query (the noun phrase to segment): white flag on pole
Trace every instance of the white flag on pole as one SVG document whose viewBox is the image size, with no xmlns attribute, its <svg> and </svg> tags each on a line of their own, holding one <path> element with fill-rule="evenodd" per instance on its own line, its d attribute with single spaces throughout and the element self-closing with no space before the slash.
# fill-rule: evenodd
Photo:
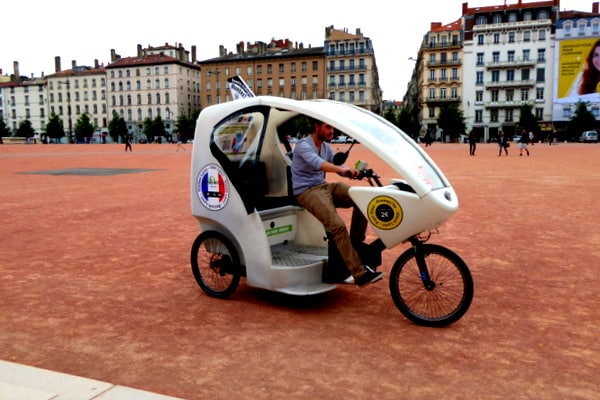
<svg viewBox="0 0 600 400">
<path fill-rule="evenodd" d="M 235 76 L 227 79 L 228 85 L 229 83 L 229 88 L 233 96 L 234 100 L 251 97 L 255 97 L 255 95 L 243 79 L 239 76 Z"/>
</svg>

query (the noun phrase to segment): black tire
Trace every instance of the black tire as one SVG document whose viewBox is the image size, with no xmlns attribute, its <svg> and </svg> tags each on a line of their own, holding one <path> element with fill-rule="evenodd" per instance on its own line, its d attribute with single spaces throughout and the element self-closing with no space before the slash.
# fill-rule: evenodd
<svg viewBox="0 0 600 400">
<path fill-rule="evenodd" d="M 421 278 L 415 255 L 415 248 L 410 248 L 400 255 L 394 264 L 390 273 L 389 286 L 391 295 L 396 306 L 405 317 L 419 325 L 431 327 L 442 327 L 453 323 L 460 319 L 468 310 L 473 299 L 474 287 L 472 276 L 465 262 L 454 252 L 442 246 L 433 244 L 422 244 L 426 263 L 430 278 L 434 285 L 430 290 L 426 288 Z"/>
<path fill-rule="evenodd" d="M 198 235 L 193 244 L 191 252 L 191 266 L 193 274 L 198 284 L 205 293 L 212 297 L 221 298 L 227 298 L 235 291 L 239 284 L 241 273 L 240 261 L 236 250 L 231 240 L 221 233 L 216 231 L 205 231 Z"/>
</svg>

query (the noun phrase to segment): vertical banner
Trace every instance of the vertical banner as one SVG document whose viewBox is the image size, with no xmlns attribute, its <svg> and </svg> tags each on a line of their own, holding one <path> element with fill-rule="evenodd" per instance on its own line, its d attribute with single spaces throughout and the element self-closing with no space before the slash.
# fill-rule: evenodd
<svg viewBox="0 0 600 400">
<path fill-rule="evenodd" d="M 231 77 L 227 79 L 228 84 L 234 100 L 240 99 L 244 98 L 255 97 L 255 95 L 250 88 L 243 79 L 239 76 L 234 76 L 236 77 Z"/>
</svg>

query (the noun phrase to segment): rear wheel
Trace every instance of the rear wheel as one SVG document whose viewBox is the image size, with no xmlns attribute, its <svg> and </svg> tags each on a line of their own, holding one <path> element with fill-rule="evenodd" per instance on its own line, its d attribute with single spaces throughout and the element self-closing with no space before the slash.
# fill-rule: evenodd
<svg viewBox="0 0 600 400">
<path fill-rule="evenodd" d="M 427 270 L 422 272 L 417 261 L 417 253 L 414 247 L 407 250 L 399 256 L 390 273 L 389 286 L 394 303 L 403 315 L 418 325 L 437 327 L 445 326 L 455 322 L 463 316 L 469 308 L 474 294 L 474 285 L 471 273 L 463 260 L 454 252 L 442 246 L 431 244 L 420 244 L 423 261 L 422 266 Z"/>
<path fill-rule="evenodd" d="M 210 296 L 220 298 L 227 298 L 235 291 L 239 284 L 241 273 L 240 261 L 236 250 L 231 240 L 221 233 L 216 231 L 205 231 L 198 235 L 193 244 L 191 252 L 191 269 L 198 284 L 204 292 Z"/>
</svg>

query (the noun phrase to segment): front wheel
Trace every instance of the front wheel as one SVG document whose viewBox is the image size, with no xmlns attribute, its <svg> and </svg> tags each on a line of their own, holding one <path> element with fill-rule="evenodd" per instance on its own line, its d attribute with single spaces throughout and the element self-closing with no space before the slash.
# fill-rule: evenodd
<svg viewBox="0 0 600 400">
<path fill-rule="evenodd" d="M 393 266 L 390 274 L 389 285 L 391 295 L 395 304 L 403 315 L 416 324 L 431 327 L 440 327 L 454 323 L 466 313 L 473 299 L 474 287 L 472 276 L 466 264 L 456 253 L 440 245 L 421 243 L 418 251 L 413 247 L 407 250 L 399 256 Z M 417 252 L 422 255 L 421 269 L 417 258 Z"/>
<path fill-rule="evenodd" d="M 241 273 L 240 261 L 236 250 L 231 240 L 221 233 L 216 231 L 205 231 L 198 235 L 193 244 L 191 252 L 191 266 L 195 279 L 203 291 L 210 296 L 218 298 L 227 298 L 235 291 L 239 284 Z"/>
</svg>

